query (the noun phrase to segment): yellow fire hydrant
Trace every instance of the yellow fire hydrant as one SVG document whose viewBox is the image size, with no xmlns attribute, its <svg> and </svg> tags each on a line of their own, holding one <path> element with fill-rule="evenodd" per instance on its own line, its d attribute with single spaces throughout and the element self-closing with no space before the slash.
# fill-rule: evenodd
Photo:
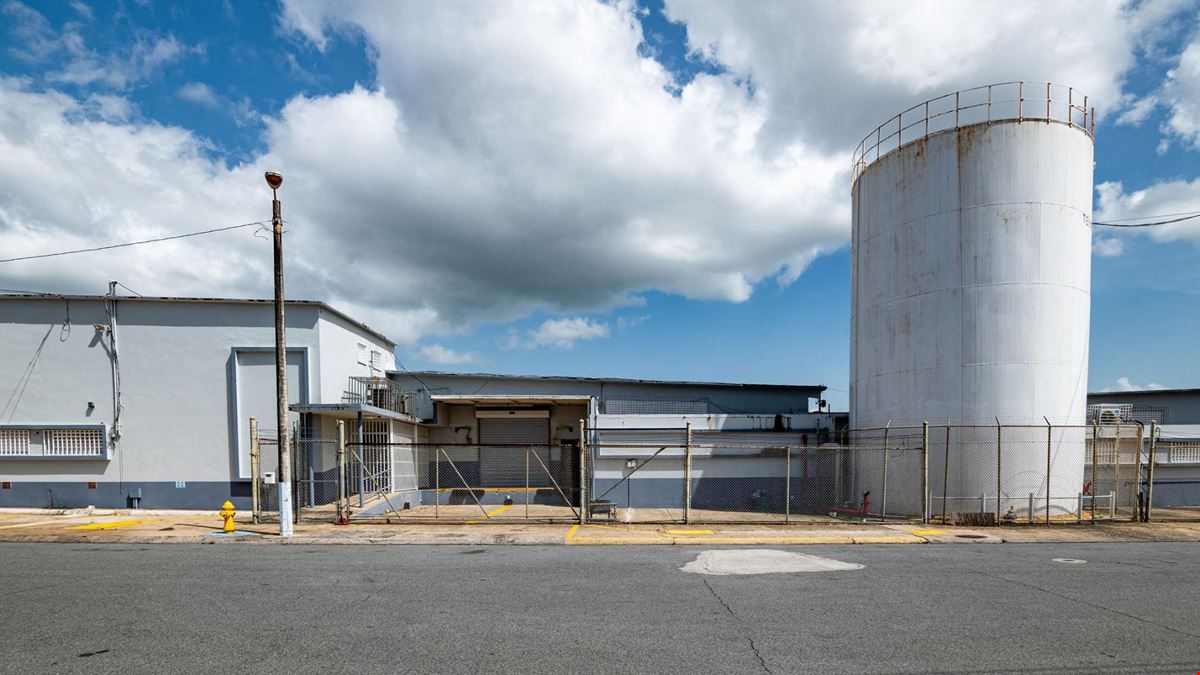
<svg viewBox="0 0 1200 675">
<path fill-rule="evenodd" d="M 228 500 L 224 502 L 218 515 L 224 519 L 223 530 L 224 533 L 231 534 L 235 532 L 234 517 L 236 513 L 234 505 Z"/>
</svg>

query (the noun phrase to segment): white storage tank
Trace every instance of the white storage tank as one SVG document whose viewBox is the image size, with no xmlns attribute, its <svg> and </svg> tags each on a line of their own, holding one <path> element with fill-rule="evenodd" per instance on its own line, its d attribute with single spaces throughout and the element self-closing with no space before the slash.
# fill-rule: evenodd
<svg viewBox="0 0 1200 675">
<path fill-rule="evenodd" d="M 948 493 L 951 498 L 1004 494 L 1004 511 L 1033 495 L 1046 499 L 1046 432 L 1011 430 L 998 468 L 994 425 L 1084 423 L 1086 403 L 1090 299 L 1091 208 L 1093 189 L 1093 114 L 1085 97 L 1069 88 L 1043 83 L 1005 83 L 942 96 L 901 113 L 869 135 L 856 151 L 853 181 L 851 403 L 851 429 L 947 423 L 993 425 L 971 441 L 955 439 Z M 1064 433 L 1054 440 L 1051 480 L 1055 512 L 1075 511 L 1073 495 L 1083 486 L 1084 434 Z M 893 486 L 889 510 L 920 514 L 920 489 L 910 482 Z M 942 462 L 930 455 L 929 488 L 941 492 Z M 866 469 L 864 485 L 879 480 Z"/>
</svg>

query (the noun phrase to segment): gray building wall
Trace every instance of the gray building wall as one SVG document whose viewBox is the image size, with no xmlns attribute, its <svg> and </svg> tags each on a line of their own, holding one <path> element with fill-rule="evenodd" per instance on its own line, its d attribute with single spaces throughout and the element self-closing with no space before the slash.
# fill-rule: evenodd
<svg viewBox="0 0 1200 675">
<path fill-rule="evenodd" d="M 426 372 L 394 372 L 389 375 L 407 391 L 426 392 L 431 395 L 584 395 L 594 397 L 599 404 L 601 413 L 656 412 L 648 408 L 642 411 L 609 409 L 629 401 L 686 401 L 706 399 L 710 410 L 689 412 L 776 414 L 807 413 L 811 400 L 819 399 L 824 387 L 817 385 L 760 385 L 756 384 L 667 382 L 648 380 L 525 376 Z"/>
<path fill-rule="evenodd" d="M 1166 411 L 1166 419 L 1159 421 L 1169 424 L 1200 424 L 1200 389 L 1176 389 L 1172 390 L 1151 390 L 1131 392 L 1107 392 L 1089 393 L 1088 404 L 1130 404 L 1134 406 L 1135 416 L 1139 409 L 1160 408 Z"/>
<path fill-rule="evenodd" d="M 1151 418 L 1161 422 L 1160 447 L 1164 450 L 1157 455 L 1154 479 L 1154 505 L 1164 507 L 1178 506 L 1185 507 L 1200 506 L 1200 462 L 1188 461 L 1173 461 L 1176 454 L 1165 449 L 1176 444 L 1195 447 L 1200 441 L 1200 389 L 1174 389 L 1127 392 L 1098 392 L 1088 394 L 1088 404 L 1132 404 L 1134 418 L 1147 423 Z M 1197 453 L 1191 452 L 1177 454 L 1195 457 Z"/>
<path fill-rule="evenodd" d="M 241 509 L 249 506 L 248 417 L 256 414 L 265 429 L 273 427 L 274 393 L 273 353 L 274 329 L 272 304 L 259 302 L 119 298 L 115 303 L 117 352 L 121 394 L 120 439 L 111 444 L 111 459 L 84 459 L 0 457 L 0 480 L 10 487 L 0 490 L 0 506 L 53 507 L 101 506 L 126 507 L 140 493 L 142 507 L 214 509 L 229 498 Z M 6 402 L 0 414 L 0 425 L 12 427 L 73 424 L 104 424 L 113 429 L 114 374 L 103 298 L 71 296 L 36 298 L 0 297 L 0 394 Z M 367 374 L 345 344 L 363 341 L 391 356 L 392 343 L 316 303 L 288 303 L 289 400 L 316 402 L 343 389 L 350 374 Z"/>
</svg>

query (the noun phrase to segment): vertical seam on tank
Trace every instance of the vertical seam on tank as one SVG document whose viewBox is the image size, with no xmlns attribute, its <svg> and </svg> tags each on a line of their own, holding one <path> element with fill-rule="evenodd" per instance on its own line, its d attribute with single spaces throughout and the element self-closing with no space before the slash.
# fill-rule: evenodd
<svg viewBox="0 0 1200 675">
<path fill-rule="evenodd" d="M 959 363 L 958 367 L 959 377 L 959 388 L 957 395 L 959 411 L 957 415 L 959 420 L 964 419 L 964 379 L 966 371 L 965 316 L 965 296 L 966 292 L 964 274 L 963 246 L 964 230 L 963 214 L 962 153 L 959 149 L 962 143 L 962 131 L 956 131 L 956 181 L 957 193 L 956 197 L 958 262 L 960 276 L 958 290 L 960 298 L 958 319 L 960 326 Z"/>
<path fill-rule="evenodd" d="M 861 273 L 857 259 L 861 252 L 858 239 L 860 232 L 859 222 L 861 217 L 861 206 L 860 191 L 856 180 L 852 185 L 852 250 L 851 254 L 852 272 L 852 295 L 851 328 L 852 349 L 850 356 L 852 365 L 848 384 L 849 394 L 848 406 L 852 417 L 857 417 L 854 413 L 857 406 L 855 399 L 857 395 L 857 388 L 855 382 L 860 364 L 857 313 L 860 307 L 858 277 Z"/>
</svg>

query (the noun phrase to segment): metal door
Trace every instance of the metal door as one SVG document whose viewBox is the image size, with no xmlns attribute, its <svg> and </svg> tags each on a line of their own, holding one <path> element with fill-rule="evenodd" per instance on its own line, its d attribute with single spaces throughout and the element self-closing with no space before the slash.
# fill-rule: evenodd
<svg viewBox="0 0 1200 675">
<path fill-rule="evenodd" d="M 512 487 L 523 486 L 525 482 L 525 451 L 530 446 L 549 467 L 550 459 L 548 446 L 550 437 L 548 416 L 540 417 L 518 416 L 514 415 L 507 417 L 482 417 L 478 418 L 480 447 L 480 473 L 481 487 Z"/>
</svg>

